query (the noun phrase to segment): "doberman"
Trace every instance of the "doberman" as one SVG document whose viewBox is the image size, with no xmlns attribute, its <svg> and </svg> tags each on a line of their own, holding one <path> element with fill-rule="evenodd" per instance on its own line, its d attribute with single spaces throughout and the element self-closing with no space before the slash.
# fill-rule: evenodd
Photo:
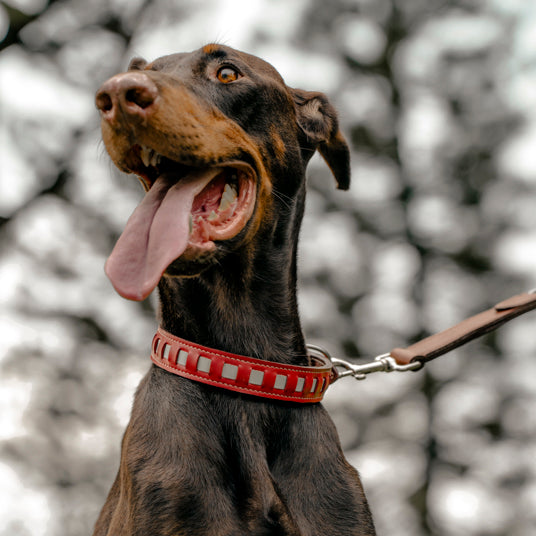
<svg viewBox="0 0 536 536">
<path fill-rule="evenodd" d="M 143 301 L 158 285 L 160 326 L 168 333 L 211 348 L 291 366 L 311 365 L 300 324 L 296 294 L 296 263 L 298 235 L 305 201 L 305 167 L 317 149 L 333 172 L 339 189 L 349 188 L 349 149 L 340 131 L 335 111 L 324 94 L 289 88 L 272 66 L 257 57 L 214 43 L 193 52 L 168 55 L 150 63 L 136 57 L 126 72 L 110 78 L 99 90 L 95 99 L 101 114 L 103 140 L 111 158 L 120 170 L 138 175 L 147 194 L 131 216 L 105 267 L 116 290 L 125 298 Z M 154 365 L 137 388 L 130 421 L 123 439 L 119 472 L 96 524 L 94 536 L 263 535 L 372 535 L 376 533 L 358 474 L 344 458 L 335 427 L 322 405 L 272 400 L 222 389 L 170 373 Z"/>
</svg>

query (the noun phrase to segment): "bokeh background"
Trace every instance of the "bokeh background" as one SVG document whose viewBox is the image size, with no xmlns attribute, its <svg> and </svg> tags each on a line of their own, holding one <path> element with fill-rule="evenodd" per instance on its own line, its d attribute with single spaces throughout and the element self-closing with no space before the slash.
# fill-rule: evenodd
<svg viewBox="0 0 536 536">
<path fill-rule="evenodd" d="M 307 340 L 328 347 L 336 356 L 373 356 L 449 326 L 507 296 L 536 287 L 536 4 L 531 0 L 90 0 L 1 0 L 0 11 L 0 536 L 80 536 L 89 534 L 118 466 L 118 448 L 135 387 L 149 366 L 148 351 L 155 327 L 153 298 L 141 304 L 127 302 L 114 293 L 103 272 L 103 264 L 127 218 L 142 194 L 136 179 L 115 172 L 100 141 L 93 94 L 103 80 L 125 68 L 131 56 L 150 58 L 219 41 L 264 57 L 278 68 L 290 86 L 325 91 L 340 111 L 343 128 L 352 146 L 353 186 L 349 193 L 338 192 L 322 160 L 314 159 L 309 172 L 309 195 L 300 251 L 300 301 Z M 325 402 L 337 423 L 346 453 L 362 474 L 380 536 L 527 536 L 536 534 L 536 318 L 533 313 L 415 373 L 375 375 L 362 382 L 342 380 L 330 389 Z"/>
</svg>

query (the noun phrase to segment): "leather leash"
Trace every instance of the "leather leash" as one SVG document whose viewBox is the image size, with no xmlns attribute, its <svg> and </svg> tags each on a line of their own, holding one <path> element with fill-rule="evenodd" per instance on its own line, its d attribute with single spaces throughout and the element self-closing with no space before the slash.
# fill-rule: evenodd
<svg viewBox="0 0 536 536">
<path fill-rule="evenodd" d="M 394 348 L 389 353 L 378 356 L 372 362 L 358 365 L 336 358 L 330 358 L 334 366 L 342 369 L 336 379 L 345 376 L 353 376 L 357 379 L 364 379 L 368 373 L 383 371 L 387 372 L 396 371 L 419 370 L 428 362 L 498 328 L 508 321 L 513 319 L 536 308 L 536 290 L 513 296 L 498 303 L 492 308 L 466 319 L 450 328 L 421 340 L 405 348 Z M 330 357 L 322 348 L 312 347 L 313 352 Z"/>
<path fill-rule="evenodd" d="M 270 399 L 304 403 L 320 402 L 330 384 L 343 377 L 352 376 L 358 380 L 365 379 L 368 373 L 419 370 L 429 361 L 496 329 L 508 321 L 536 308 L 536 291 L 514 296 L 497 304 L 492 308 L 473 316 L 446 330 L 428 337 L 406 348 L 395 348 L 388 353 L 376 357 L 373 361 L 357 365 L 331 356 L 323 348 L 312 345 L 307 346 L 311 358 L 316 364 L 312 366 L 293 366 L 229 353 L 199 345 L 175 336 L 159 327 L 153 339 L 151 358 L 154 364 L 172 373 L 192 380 L 228 390 Z"/>
<path fill-rule="evenodd" d="M 471 317 L 452 327 L 437 334 L 428 337 L 406 348 L 395 348 L 389 353 L 399 364 L 403 365 L 418 360 L 424 363 L 434 359 L 470 341 L 496 329 L 508 321 L 531 310 L 536 308 L 536 292 L 517 295 L 500 302 L 490 309 Z"/>
</svg>

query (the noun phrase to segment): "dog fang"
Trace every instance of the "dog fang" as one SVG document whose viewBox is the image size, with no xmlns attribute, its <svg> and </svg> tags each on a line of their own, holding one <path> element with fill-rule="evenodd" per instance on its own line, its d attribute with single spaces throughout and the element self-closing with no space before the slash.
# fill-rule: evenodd
<svg viewBox="0 0 536 536">
<path fill-rule="evenodd" d="M 151 164 L 150 163 L 152 150 L 148 147 L 142 146 L 140 152 L 140 156 L 142 161 L 146 168 L 147 167 Z"/>
<path fill-rule="evenodd" d="M 140 150 L 140 157 L 145 167 L 153 166 L 157 167 L 161 160 L 161 155 L 152 149 L 143 145 Z"/>
<path fill-rule="evenodd" d="M 224 190 L 218 210 L 218 211 L 223 212 L 227 211 L 236 200 L 237 198 L 237 193 L 235 187 L 229 184 L 226 184 Z"/>
</svg>

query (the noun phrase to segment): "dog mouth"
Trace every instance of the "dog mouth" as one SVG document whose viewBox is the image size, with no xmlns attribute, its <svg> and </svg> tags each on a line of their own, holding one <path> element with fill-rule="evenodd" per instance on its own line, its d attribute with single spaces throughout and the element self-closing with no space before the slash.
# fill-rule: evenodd
<svg viewBox="0 0 536 536">
<path fill-rule="evenodd" d="M 158 153 L 149 147 L 136 145 L 132 150 L 138 154 L 143 167 L 137 166 L 136 172 L 146 191 L 150 190 L 154 183 L 158 180 L 165 180 L 171 185 L 195 175 L 202 185 L 206 178 L 208 182 L 201 192 L 195 196 L 189 219 L 189 225 L 191 233 L 191 243 L 198 238 L 200 242 L 206 242 L 211 239 L 216 240 L 228 239 L 234 237 L 223 231 L 230 227 L 234 227 L 235 219 L 240 223 L 244 212 L 249 216 L 249 212 L 252 190 L 255 184 L 253 180 L 253 171 L 249 165 L 241 162 L 230 162 L 219 166 L 207 167 L 204 172 L 200 167 L 183 164 L 172 160 Z M 214 171 L 219 172 L 213 176 Z"/>
<path fill-rule="evenodd" d="M 242 161 L 230 161 L 209 165 L 194 165 L 194 161 L 186 164 L 175 161 L 146 146 L 134 145 L 125 158 L 125 166 L 129 171 L 138 175 L 146 191 L 145 197 L 131 215 L 106 264 L 105 270 L 115 288 L 123 297 L 137 301 L 145 299 L 156 286 L 168 267 L 179 258 L 189 261 L 205 258 L 216 249 L 216 242 L 232 239 L 245 229 L 254 211 L 256 195 L 256 174 L 250 165 Z"/>
</svg>

